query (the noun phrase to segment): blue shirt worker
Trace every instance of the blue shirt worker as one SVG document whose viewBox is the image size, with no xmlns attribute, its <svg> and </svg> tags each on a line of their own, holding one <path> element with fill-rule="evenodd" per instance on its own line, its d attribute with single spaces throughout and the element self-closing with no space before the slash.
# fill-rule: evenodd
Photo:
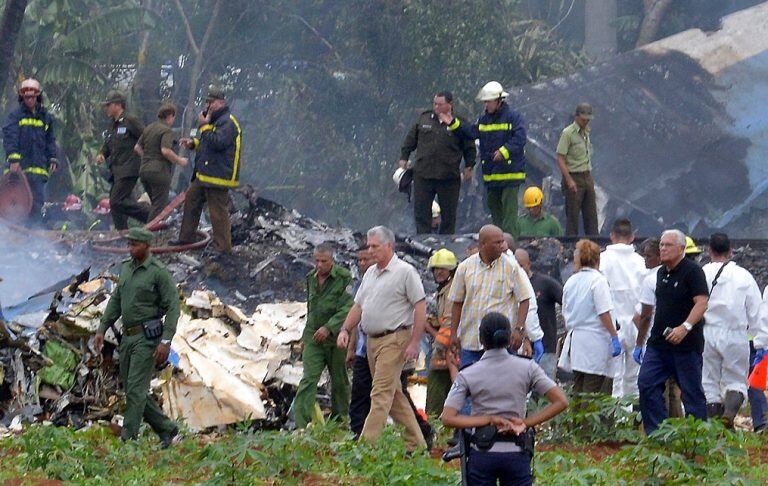
<svg viewBox="0 0 768 486">
<path fill-rule="evenodd" d="M 55 172 L 58 167 L 57 152 L 52 116 L 42 105 L 42 92 L 40 83 L 34 79 L 30 78 L 23 81 L 18 92 L 19 107 L 10 112 L 3 126 L 3 141 L 7 165 L 5 172 L 24 173 L 28 182 L 33 199 L 30 222 L 39 222 L 42 217 L 42 209 L 45 199 L 45 187 L 51 173 Z"/>
<path fill-rule="evenodd" d="M 521 115 L 512 109 L 505 101 L 508 95 L 498 81 L 490 81 L 480 90 L 476 99 L 484 103 L 484 112 L 473 125 L 463 124 L 449 112 L 439 114 L 440 120 L 447 125 L 449 130 L 454 131 L 462 138 L 472 140 L 479 139 L 482 175 L 487 194 L 487 203 L 491 213 L 493 223 L 514 236 L 519 236 L 518 220 L 518 191 L 526 176 L 525 170 L 526 160 L 525 156 L 526 132 L 525 123 Z"/>
<path fill-rule="evenodd" d="M 534 483 L 531 472 L 532 449 L 528 449 L 521 440 L 526 431 L 552 418 L 567 408 L 568 400 L 560 388 L 549 378 L 538 364 L 528 358 L 512 355 L 507 351 L 512 337 L 510 322 L 503 314 L 492 312 L 483 316 L 479 332 L 485 351 L 480 360 L 459 372 L 446 400 L 441 418 L 444 426 L 471 431 L 466 460 L 466 484 L 476 485 L 507 484 L 529 485 Z M 538 412 L 526 417 L 527 394 L 533 391 L 546 398 L 550 403 Z M 476 440 L 480 429 L 487 429 L 489 425 L 496 428 L 492 443 L 481 445 Z M 459 410 L 470 395 L 473 401 L 472 415 L 459 415 Z"/>
</svg>

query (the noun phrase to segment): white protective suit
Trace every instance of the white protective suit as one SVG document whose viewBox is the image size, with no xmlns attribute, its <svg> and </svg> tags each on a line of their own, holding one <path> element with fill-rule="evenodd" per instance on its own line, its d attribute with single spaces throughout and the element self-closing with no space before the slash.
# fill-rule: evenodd
<svg viewBox="0 0 768 486">
<path fill-rule="evenodd" d="M 707 403 L 723 403 L 727 391 L 736 391 L 747 397 L 747 381 L 749 366 L 749 332 L 761 327 L 760 310 L 762 299 L 759 289 L 752 275 L 745 269 L 732 262 L 726 264 L 713 289 L 713 280 L 724 263 L 712 262 L 703 266 L 710 292 L 708 307 L 704 317 L 705 323 L 703 330 L 705 342 L 703 356 L 702 383 Z"/>
<path fill-rule="evenodd" d="M 612 316 L 619 325 L 618 335 L 622 346 L 623 352 L 620 357 L 613 383 L 613 396 L 617 398 L 628 397 L 635 397 L 639 395 L 637 382 L 640 366 L 633 360 L 632 353 L 636 347 L 637 329 L 632 320 L 636 306 L 639 302 L 641 284 L 647 273 L 644 259 L 637 253 L 632 245 L 619 243 L 610 245 L 601 253 L 600 262 L 600 270 L 607 278 L 611 291 L 614 308 Z"/>
</svg>

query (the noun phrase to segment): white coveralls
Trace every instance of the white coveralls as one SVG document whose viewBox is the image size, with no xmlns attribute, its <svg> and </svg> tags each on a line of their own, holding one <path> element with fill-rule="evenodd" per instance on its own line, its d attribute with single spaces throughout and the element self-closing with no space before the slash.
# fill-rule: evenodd
<svg viewBox="0 0 768 486">
<path fill-rule="evenodd" d="M 632 353 L 636 347 L 637 329 L 632 320 L 635 312 L 635 308 L 639 301 L 641 283 L 647 274 L 644 259 L 637 253 L 632 245 L 619 243 L 610 245 L 601 253 L 600 262 L 600 270 L 606 277 L 610 286 L 614 309 L 611 315 L 619 325 L 618 335 L 623 350 L 614 378 L 612 395 L 617 398 L 639 396 L 637 381 L 640 366 L 633 360 Z"/>
<path fill-rule="evenodd" d="M 710 290 L 708 307 L 704 317 L 705 323 L 703 330 L 705 342 L 703 356 L 702 383 L 707 403 L 723 403 L 727 391 L 736 391 L 747 397 L 747 382 L 749 366 L 749 342 L 748 331 L 760 328 L 760 309 L 762 301 L 759 289 L 752 275 L 746 270 L 733 262 L 727 264 L 718 278 L 716 285 L 712 288 L 713 281 L 723 262 L 711 262 L 703 267 Z"/>
</svg>

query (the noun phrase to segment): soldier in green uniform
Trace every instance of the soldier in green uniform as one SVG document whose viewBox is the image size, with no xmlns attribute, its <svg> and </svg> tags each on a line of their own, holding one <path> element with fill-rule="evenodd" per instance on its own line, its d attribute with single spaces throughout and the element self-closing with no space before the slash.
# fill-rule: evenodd
<svg viewBox="0 0 768 486">
<path fill-rule="evenodd" d="M 174 164 L 184 167 L 188 164 L 188 159 L 177 155 L 174 151 L 177 142 L 171 129 L 176 117 L 176 109 L 172 103 L 163 103 L 158 112 L 158 120 L 145 128 L 134 149 L 141 157 L 140 179 L 151 200 L 151 208 L 148 219 L 153 221 L 168 204 Z"/>
<path fill-rule="evenodd" d="M 539 187 L 531 186 L 524 191 L 523 202 L 527 212 L 518 219 L 518 223 L 521 236 L 538 237 L 557 237 L 563 235 L 563 230 L 558 220 L 550 214 L 544 211 L 542 206 L 543 200 L 543 193 Z"/>
<path fill-rule="evenodd" d="M 331 392 L 332 416 L 340 418 L 348 416 L 350 399 L 350 386 L 345 363 L 346 351 L 337 347 L 336 342 L 340 328 L 353 303 L 352 288 L 352 278 L 349 271 L 335 264 L 333 248 L 327 244 L 319 244 L 314 251 L 315 269 L 307 275 L 308 307 L 307 321 L 303 336 L 303 353 L 302 357 L 304 372 L 294 400 L 294 419 L 297 427 L 304 428 L 311 421 L 317 390 L 317 385 L 323 370 L 327 366 L 330 374 L 332 393 Z"/>
<path fill-rule="evenodd" d="M 103 104 L 107 117 L 111 119 L 112 123 L 106 134 L 105 141 L 96 158 L 96 162 L 100 164 L 107 161 L 109 166 L 111 187 L 109 196 L 111 213 L 115 229 L 124 230 L 128 228 L 128 218 L 131 217 L 143 223 L 147 222 L 149 207 L 136 201 L 133 196 L 133 191 L 139 176 L 140 159 L 134 148 L 144 129 L 143 124 L 136 118 L 125 113 L 126 99 L 124 95 L 118 91 L 110 91 Z"/>
<path fill-rule="evenodd" d="M 119 281 L 109 301 L 94 340 L 95 349 L 100 352 L 104 342 L 104 332 L 122 316 L 123 324 L 123 333 L 119 348 L 120 373 L 126 396 L 126 406 L 121 437 L 124 441 L 137 438 L 142 418 L 144 418 L 159 436 L 164 447 L 170 446 L 178 431 L 176 424 L 166 416 L 149 391 L 153 370 L 167 361 L 180 312 L 179 297 L 174 283 L 168 271 L 150 253 L 151 232 L 138 228 L 130 228 L 127 237 L 131 258 L 123 261 Z M 162 327 L 156 322 L 165 316 Z"/>
</svg>

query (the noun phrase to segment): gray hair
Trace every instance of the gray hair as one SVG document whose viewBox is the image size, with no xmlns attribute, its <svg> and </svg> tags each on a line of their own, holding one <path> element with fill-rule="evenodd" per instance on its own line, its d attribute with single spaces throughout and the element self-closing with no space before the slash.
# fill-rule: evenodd
<svg viewBox="0 0 768 486">
<path fill-rule="evenodd" d="M 393 232 L 388 228 L 384 226 L 380 225 L 371 228 L 367 232 L 367 237 L 377 237 L 379 241 L 382 245 L 390 244 L 394 245 L 395 241 L 395 237 Z"/>
<path fill-rule="evenodd" d="M 686 244 L 686 238 L 685 234 L 681 231 L 676 229 L 670 229 L 664 231 L 661 236 L 662 238 L 666 235 L 674 235 L 677 241 L 678 245 L 685 246 Z"/>
<path fill-rule="evenodd" d="M 335 259 L 335 251 L 333 247 L 329 242 L 323 242 L 314 247 L 314 253 L 316 254 L 321 253 L 325 254 L 330 255 L 332 259 Z"/>
</svg>

